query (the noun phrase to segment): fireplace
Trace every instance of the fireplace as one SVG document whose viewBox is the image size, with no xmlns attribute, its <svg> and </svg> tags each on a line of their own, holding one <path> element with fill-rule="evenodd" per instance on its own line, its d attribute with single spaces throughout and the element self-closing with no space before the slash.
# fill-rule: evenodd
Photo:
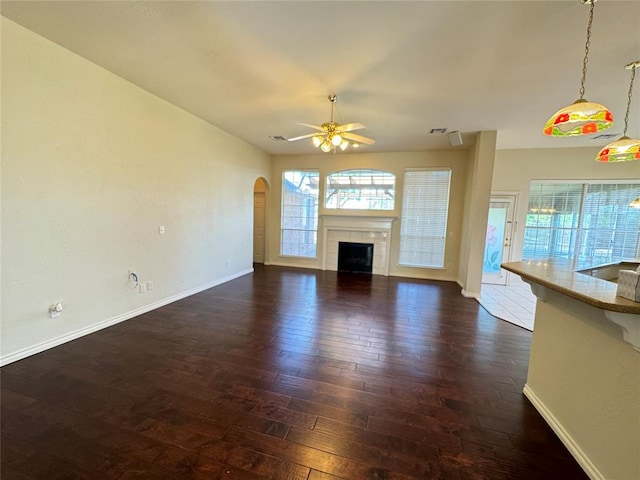
<svg viewBox="0 0 640 480">
<path fill-rule="evenodd" d="M 373 269 L 373 258 L 374 244 L 370 243 L 339 242 L 338 247 L 338 272 L 368 273 L 372 273 Z"/>
<path fill-rule="evenodd" d="M 338 271 L 338 253 L 340 243 L 372 244 L 372 267 L 371 274 L 389 276 L 389 258 L 391 231 L 394 217 L 363 216 L 331 215 L 321 215 L 322 231 L 321 265 L 323 270 Z"/>
</svg>

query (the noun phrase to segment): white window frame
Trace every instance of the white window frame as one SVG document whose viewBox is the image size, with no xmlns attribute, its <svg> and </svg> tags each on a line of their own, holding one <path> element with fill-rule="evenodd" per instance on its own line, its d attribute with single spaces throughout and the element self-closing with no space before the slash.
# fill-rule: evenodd
<svg viewBox="0 0 640 480">
<path fill-rule="evenodd" d="M 612 185 L 621 186 L 628 185 L 634 187 L 640 184 L 640 179 L 622 180 L 539 180 L 535 179 L 530 182 L 528 213 L 525 224 L 523 244 L 523 260 L 547 258 L 563 258 L 571 268 L 580 268 L 627 259 L 621 252 L 628 252 L 630 248 L 636 252 L 627 253 L 630 259 L 640 255 L 640 240 L 637 226 L 626 224 L 633 210 L 627 205 L 640 191 L 621 189 L 625 193 L 609 193 L 604 198 L 596 197 L 598 186 Z M 566 208 L 569 197 L 566 192 L 555 193 L 550 188 L 557 185 L 560 187 L 573 185 L 577 187 L 571 197 L 578 207 Z M 536 204 L 532 193 L 534 188 L 540 190 L 544 188 L 549 189 Z M 529 241 L 533 246 L 532 252 L 525 249 Z M 602 212 L 605 208 L 610 208 L 616 213 Z M 564 205 L 565 209 L 558 211 L 556 207 Z M 614 226 L 608 226 L 608 222 L 613 222 Z"/>
<path fill-rule="evenodd" d="M 280 255 L 284 256 L 310 258 L 317 258 L 319 201 L 319 192 L 320 174 L 318 169 L 290 169 L 282 171 L 281 216 Z M 314 174 L 317 181 L 315 196 L 306 194 L 312 191 L 302 192 L 298 199 L 303 201 L 299 205 L 287 203 L 287 194 L 293 194 L 286 187 L 287 173 Z M 295 252 L 287 247 L 293 244 L 285 240 L 291 236 L 307 240 L 298 244 L 299 248 Z M 314 214 L 309 216 L 310 211 Z"/>
<path fill-rule="evenodd" d="M 326 176 L 324 205 L 327 210 L 355 210 L 378 211 L 392 211 L 395 207 L 395 195 L 396 175 L 387 171 L 368 168 L 355 168 L 332 172 Z M 387 203 L 388 207 L 371 208 L 376 201 L 382 204 Z M 392 183 L 379 183 L 385 180 Z M 385 194 L 387 198 L 381 192 Z"/>
</svg>

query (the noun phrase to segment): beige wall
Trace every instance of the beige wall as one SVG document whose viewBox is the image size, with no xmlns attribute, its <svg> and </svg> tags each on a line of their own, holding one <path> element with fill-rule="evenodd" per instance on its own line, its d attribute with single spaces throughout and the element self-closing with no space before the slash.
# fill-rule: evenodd
<svg viewBox="0 0 640 480">
<path fill-rule="evenodd" d="M 474 147 L 473 154 L 470 158 L 465 187 L 464 213 L 458 282 L 463 287 L 462 294 L 468 297 L 479 298 L 481 290 L 483 262 L 492 179 L 495 157 L 496 131 L 485 131 L 479 133 Z"/>
<path fill-rule="evenodd" d="M 543 298 L 537 302 L 533 338 L 525 393 L 587 472 L 592 479 L 627 480 L 640 478 L 640 353 L 630 344 L 624 341 L 620 327 L 605 318 L 604 311 L 550 290 L 538 287 Z"/>
<path fill-rule="evenodd" d="M 253 147 L 4 18 L 2 22 L 2 290 L 1 294 L 2 362 L 7 362 L 133 315 L 243 273 L 252 269 L 252 214 L 254 181 L 259 177 L 270 178 L 269 157 Z M 139 294 L 127 281 L 130 267 L 136 270 L 141 281 L 154 281 L 153 291 Z M 65 309 L 59 318 L 49 319 L 48 306 L 62 300 Z M 158 234 L 160 225 L 165 226 L 165 235 Z"/>
<path fill-rule="evenodd" d="M 514 237 L 512 261 L 520 261 L 521 257 L 524 234 L 524 227 L 528 205 L 529 184 L 532 179 L 565 180 L 581 180 L 586 179 L 619 180 L 640 179 L 640 162 L 624 162 L 608 164 L 596 162 L 594 158 L 601 147 L 592 148 L 571 148 L 504 150 L 496 151 L 495 165 L 493 170 L 492 191 L 507 191 L 520 193 L 517 214 L 518 229 Z M 562 138 L 557 140 L 562 143 Z"/>
<path fill-rule="evenodd" d="M 371 216 L 391 216 L 399 219 L 402 207 L 401 203 L 403 183 L 403 173 L 406 168 L 427 167 L 450 167 L 452 171 L 448 233 L 445 252 L 445 269 L 428 269 L 401 267 L 397 264 L 399 244 L 399 220 L 394 221 L 391 242 L 390 275 L 457 281 L 457 276 L 463 213 L 463 202 L 468 160 L 470 152 L 466 150 L 445 151 L 413 152 L 370 154 L 329 154 L 301 156 L 279 156 L 273 157 L 270 219 L 272 227 L 269 245 L 268 263 L 313 268 L 321 268 L 320 259 L 308 259 L 280 256 L 280 203 L 283 171 L 291 169 L 319 169 L 321 182 L 319 214 L 339 214 Z M 388 171 L 396 175 L 396 195 L 395 210 L 375 212 L 351 211 L 342 212 L 324 209 L 324 178 L 331 172 L 353 168 L 368 168 Z M 318 252 L 322 251 L 322 235 L 318 235 Z M 320 223 L 319 231 L 323 230 Z"/>
</svg>

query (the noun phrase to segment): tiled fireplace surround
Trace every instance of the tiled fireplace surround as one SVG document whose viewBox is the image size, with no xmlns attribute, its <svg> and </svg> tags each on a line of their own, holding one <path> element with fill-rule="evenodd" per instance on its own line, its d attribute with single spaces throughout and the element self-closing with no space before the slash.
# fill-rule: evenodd
<svg viewBox="0 0 640 480">
<path fill-rule="evenodd" d="M 392 224 L 395 217 L 375 217 L 353 216 L 322 215 L 323 246 L 322 269 L 336 271 L 338 262 L 338 242 L 372 243 L 374 245 L 373 274 L 389 276 L 389 258 Z"/>
</svg>

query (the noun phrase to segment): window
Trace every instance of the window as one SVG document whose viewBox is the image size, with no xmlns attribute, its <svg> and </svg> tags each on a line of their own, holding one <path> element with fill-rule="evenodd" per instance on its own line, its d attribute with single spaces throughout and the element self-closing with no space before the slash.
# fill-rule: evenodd
<svg viewBox="0 0 640 480">
<path fill-rule="evenodd" d="M 444 267 L 444 259 L 451 173 L 450 169 L 431 169 L 427 170 L 407 170 L 404 175 L 404 182 L 402 206 L 399 264 L 405 266 L 439 268 Z"/>
<path fill-rule="evenodd" d="M 281 211 L 281 255 L 286 255 L 306 257 L 316 257 L 318 214 L 318 191 L 319 175 L 318 171 L 284 171 L 283 176 Z"/>
<path fill-rule="evenodd" d="M 347 170 L 330 174 L 326 179 L 326 187 L 325 208 L 330 209 L 353 209 L 376 210 L 394 210 L 395 184 L 395 175 L 384 171 L 361 169 L 356 170 Z"/>
<path fill-rule="evenodd" d="M 640 184 L 543 182 L 533 181 L 530 186 L 530 194 L 529 207 L 526 219 L 523 250 L 523 259 L 548 258 L 564 258 L 571 262 L 572 268 L 579 268 L 621 260 L 637 258 L 640 254 L 640 210 L 629 207 L 629 203 L 640 194 Z"/>
</svg>

